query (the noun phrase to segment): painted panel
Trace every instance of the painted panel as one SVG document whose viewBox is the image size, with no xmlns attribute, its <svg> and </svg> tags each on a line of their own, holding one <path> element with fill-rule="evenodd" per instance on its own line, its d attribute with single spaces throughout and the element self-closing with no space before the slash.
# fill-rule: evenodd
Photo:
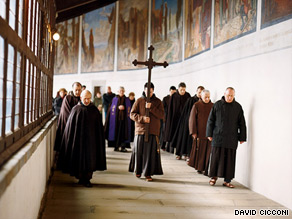
<svg viewBox="0 0 292 219">
<path fill-rule="evenodd" d="M 238 38 L 242 36 L 255 31 L 256 30 L 257 8 L 257 0 L 215 0 L 215 9 L 214 46 L 217 46 L 221 44 Z"/>
<path fill-rule="evenodd" d="M 262 28 L 281 22 L 288 19 L 292 18 L 292 1 L 290 0 L 262 0 L 262 5 L 261 24 L 261 28 Z"/>
<path fill-rule="evenodd" d="M 146 68 L 142 66 L 135 67 L 131 62 L 136 59 L 140 61 L 145 61 L 147 58 L 148 22 L 148 12 L 149 4 L 148 0 L 138 0 L 140 1 L 132 0 L 128 0 L 126 1 L 120 1 L 119 6 L 119 16 L 118 39 L 118 54 L 117 61 L 118 67 L 117 65 L 118 70 L 124 70 L 142 68 Z"/>
<path fill-rule="evenodd" d="M 184 57 L 187 58 L 191 57 L 202 52 L 210 49 L 211 24 L 212 0 L 185 0 L 185 52 Z"/>
<path fill-rule="evenodd" d="M 56 42 L 55 59 L 55 69 L 54 73 L 57 74 L 62 74 L 77 73 L 78 71 L 78 64 L 79 42 L 79 27 L 80 21 L 78 17 L 77 18 L 71 19 L 67 21 L 57 24 L 56 27 L 60 35 L 60 39 Z"/>
<path fill-rule="evenodd" d="M 153 57 L 155 61 L 162 62 L 166 61 L 170 63 L 178 62 L 182 60 L 182 55 L 183 19 L 183 13 L 182 9 L 183 5 L 183 0 L 152 0 L 151 19 L 151 43 L 155 49 L 153 53 Z"/>
<path fill-rule="evenodd" d="M 114 71 L 114 53 L 115 31 L 115 23 L 116 17 L 115 4 L 112 4 L 102 8 L 83 15 L 82 32 L 82 45 L 81 72 L 83 73 L 87 72 L 110 71 Z"/>
</svg>

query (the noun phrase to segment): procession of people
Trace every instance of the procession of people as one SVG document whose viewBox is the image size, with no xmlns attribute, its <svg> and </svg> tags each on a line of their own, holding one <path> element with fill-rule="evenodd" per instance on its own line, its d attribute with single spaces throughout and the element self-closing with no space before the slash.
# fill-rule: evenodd
<svg viewBox="0 0 292 219">
<path fill-rule="evenodd" d="M 235 176 L 236 153 L 238 145 L 246 142 L 246 125 L 242 106 L 235 99 L 235 88 L 227 87 L 221 99 L 213 103 L 210 98 L 211 92 L 202 86 L 198 86 L 195 95 L 191 96 L 186 90 L 186 84 L 182 82 L 178 84 L 178 90 L 172 85 L 169 90 L 169 95 L 165 96 L 162 101 L 154 94 L 154 83 L 146 83 L 141 91 L 142 95 L 136 100 L 134 92 L 129 92 L 129 96 L 125 96 L 125 88 L 120 86 L 116 96 L 108 85 L 107 92 L 102 96 L 99 91 L 95 94 L 93 101 L 91 92 L 87 89 L 82 90 L 85 86 L 78 82 L 73 82 L 72 90 L 66 97 L 63 93 L 65 89 L 60 89 L 62 97 L 58 105 L 60 109 L 58 116 L 58 124 L 55 145 L 57 169 L 78 179 L 78 183 L 87 187 L 92 187 L 90 180 L 94 171 L 101 171 L 106 170 L 106 147 L 112 147 L 114 152 L 131 153 L 128 171 L 133 173 L 138 178 L 142 178 L 149 182 L 153 180 L 153 175 L 163 175 L 163 165 L 161 159 L 161 153 L 174 153 L 174 159 L 186 161 L 186 164 L 195 169 L 198 174 L 203 174 L 209 178 L 209 185 L 214 186 L 219 178 L 224 178 L 223 186 L 230 188 L 235 188 L 231 181 Z M 104 114 L 105 118 L 104 125 L 102 118 Z"/>
</svg>

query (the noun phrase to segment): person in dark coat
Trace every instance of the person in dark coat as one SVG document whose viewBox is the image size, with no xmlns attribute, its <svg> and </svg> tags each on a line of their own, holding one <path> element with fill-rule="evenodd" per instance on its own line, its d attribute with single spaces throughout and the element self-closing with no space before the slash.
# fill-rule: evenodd
<svg viewBox="0 0 292 219">
<path fill-rule="evenodd" d="M 209 159 L 211 151 L 211 143 L 206 136 L 206 129 L 208 117 L 211 110 L 213 104 L 210 100 L 210 92 L 207 90 L 203 90 L 201 93 L 201 99 L 197 102 L 196 102 L 192 108 L 189 119 L 189 133 L 191 137 L 192 135 L 193 141 L 192 150 L 191 150 L 189 163 L 188 164 L 196 169 L 199 174 L 205 173 L 203 174 L 208 175 L 208 169 Z"/>
<path fill-rule="evenodd" d="M 174 134 L 178 125 L 179 120 L 181 116 L 182 111 L 185 104 L 190 95 L 186 90 L 186 84 L 182 82 L 181 82 L 178 87 L 178 92 L 174 93 L 170 98 L 167 114 L 167 117 L 165 127 L 165 141 L 167 142 L 166 149 L 169 152 L 173 153 L 174 149 L 170 147 L 170 143 L 172 142 Z"/>
<path fill-rule="evenodd" d="M 103 96 L 103 104 L 105 115 L 105 119 L 107 116 L 107 114 L 109 106 L 110 105 L 112 100 L 115 96 L 115 93 L 112 93 L 111 88 L 109 85 L 107 88 L 107 93 L 104 93 Z"/>
<path fill-rule="evenodd" d="M 180 160 L 184 155 L 185 159 L 185 160 L 189 161 L 189 156 L 191 151 L 192 145 L 192 138 L 189 134 L 189 116 L 192 108 L 195 103 L 200 100 L 201 96 L 201 93 L 204 88 L 203 86 L 199 86 L 196 91 L 196 94 L 188 99 L 184 107 L 179 121 L 170 146 L 176 149 L 176 159 Z"/>
<path fill-rule="evenodd" d="M 165 151 L 166 144 L 165 137 L 165 125 L 167 116 L 167 112 L 169 104 L 170 98 L 176 91 L 176 87 L 175 86 L 171 86 L 169 90 L 169 95 L 165 96 L 162 101 L 164 109 L 164 116 L 163 120 L 161 120 L 160 137 L 160 141 L 161 149 Z"/>
<path fill-rule="evenodd" d="M 67 90 L 65 88 L 61 88 L 60 90 L 59 88 L 58 95 L 59 93 L 58 98 L 57 96 L 54 100 L 53 106 L 55 115 L 58 116 L 60 113 L 61 108 L 64 97 L 67 95 Z"/>
<path fill-rule="evenodd" d="M 67 120 L 72 109 L 80 100 L 81 88 L 82 85 L 78 82 L 74 82 L 72 86 L 73 90 L 73 95 L 68 95 L 64 97 L 61 108 L 58 120 L 58 122 L 56 134 L 54 149 L 55 151 L 59 152 L 62 139 Z"/>
<path fill-rule="evenodd" d="M 233 87 L 228 87 L 225 92 L 221 100 L 217 101 L 213 106 L 208 118 L 206 135 L 211 142 L 212 140 L 212 149 L 210 158 L 209 175 L 211 178 L 209 184 L 214 186 L 218 177 L 224 177 L 224 182 L 223 186 L 234 188 L 234 185 L 231 184 L 231 180 L 234 178 L 236 158 L 236 152 L 238 145 L 238 140 L 242 145 L 246 140 L 246 127 L 243 109 L 239 103 L 235 101 L 235 91 Z"/>
<path fill-rule="evenodd" d="M 131 105 L 129 98 L 124 95 L 125 90 L 124 87 L 120 87 L 118 96 L 114 97 L 109 107 L 106 119 L 105 126 L 104 131 L 105 129 L 105 136 L 108 141 L 108 147 L 115 147 L 114 151 L 119 151 L 119 147 L 121 152 L 127 152 L 126 144 L 130 142 L 131 134 L 131 121 L 130 117 Z"/>
<path fill-rule="evenodd" d="M 148 104 L 146 101 L 147 87 L 147 82 L 144 86 L 144 91 L 141 97 L 135 102 L 131 111 L 131 119 L 135 121 L 135 130 L 134 149 L 133 149 L 129 166 L 129 172 L 135 172 L 137 178 L 141 178 L 140 177 L 145 175 L 146 181 L 152 181 L 152 175 L 162 175 L 163 173 L 161 164 L 160 149 L 159 145 L 160 121 L 163 118 L 164 114 L 163 106 L 161 100 L 155 96 L 154 91 L 154 86 L 151 82 L 150 97 L 150 101 Z M 149 131 L 148 142 L 144 142 L 145 132 L 145 127 L 148 122 L 149 126 Z M 149 112 L 149 117 L 146 117 L 146 108 L 150 109 Z"/>
<path fill-rule="evenodd" d="M 131 122 L 131 142 L 135 141 L 134 140 L 135 134 L 135 123 L 132 119 Z M 129 99 L 131 103 L 131 107 L 134 105 L 135 101 L 135 94 L 134 92 L 130 92 L 129 95 Z M 127 144 L 130 145 L 130 143 Z"/>
<path fill-rule="evenodd" d="M 80 180 L 78 183 L 87 187 L 92 187 L 90 180 L 94 171 L 98 170 L 101 171 L 106 170 L 105 140 L 103 130 L 101 115 L 99 111 L 91 101 L 91 94 L 87 89 L 81 92 L 81 101 L 72 109 L 67 122 L 62 141 L 61 150 L 62 162 L 61 169 L 64 173 L 68 173 Z"/>
</svg>

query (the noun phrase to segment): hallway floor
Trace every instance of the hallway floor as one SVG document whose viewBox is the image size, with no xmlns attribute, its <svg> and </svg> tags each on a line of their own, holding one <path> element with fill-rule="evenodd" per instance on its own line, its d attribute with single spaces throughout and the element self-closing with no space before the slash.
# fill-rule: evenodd
<svg viewBox="0 0 292 219">
<path fill-rule="evenodd" d="M 174 155 L 161 151 L 164 175 L 153 177 L 153 182 L 146 182 L 144 178 L 139 179 L 127 171 L 131 153 L 114 152 L 112 148 L 107 148 L 107 171 L 101 172 L 95 172 L 91 181 L 93 185 L 92 189 L 78 185 L 76 179 L 67 175 L 63 174 L 59 171 L 55 171 L 49 188 L 44 210 L 42 213 L 42 219 L 57 219 L 61 218 L 80 219 L 95 218 L 93 219 L 133 218 L 137 219 L 144 218 L 181 218 L 240 218 L 244 216 L 235 216 L 235 209 L 243 210 L 248 209 L 254 209 L 258 212 L 256 216 L 246 216 L 243 218 L 265 218 L 259 214 L 260 209 L 288 209 L 281 205 L 258 194 L 233 181 L 231 182 L 237 187 L 233 189 L 227 188 L 222 186 L 223 180 L 219 179 L 214 187 L 208 185 L 209 178 L 205 176 L 197 174 L 195 170 L 187 165 L 184 161 L 176 160 Z M 292 218 L 292 212 L 289 210 L 289 216 L 283 218 Z M 280 218 L 268 216 L 267 218 Z"/>
</svg>

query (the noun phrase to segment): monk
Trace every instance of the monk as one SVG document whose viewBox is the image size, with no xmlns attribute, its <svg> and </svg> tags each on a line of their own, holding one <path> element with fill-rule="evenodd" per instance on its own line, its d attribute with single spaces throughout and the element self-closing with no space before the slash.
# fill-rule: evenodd
<svg viewBox="0 0 292 219">
<path fill-rule="evenodd" d="M 238 141 L 241 144 L 246 141 L 246 125 L 245 121 L 244 114 L 242 107 L 239 103 L 235 101 L 235 91 L 233 87 L 228 87 L 225 92 L 221 100 L 217 101 L 213 106 L 208 118 L 206 135 L 211 142 L 212 140 L 212 147 L 210 159 L 210 164 L 208 176 L 212 178 L 209 182 L 210 186 L 214 186 L 219 176 L 225 179 L 223 185 L 229 188 L 235 188 L 231 181 L 234 177 L 235 173 L 236 156 L 236 152 L 238 145 Z"/>
<path fill-rule="evenodd" d="M 83 185 L 86 187 L 92 187 L 90 180 L 94 171 L 98 170 L 101 171 L 106 170 L 105 140 L 103 130 L 101 115 L 99 111 L 91 101 L 91 92 L 85 89 L 81 94 L 81 102 L 74 107 L 71 112 L 67 122 L 62 141 L 60 156 L 62 156 L 61 169 L 64 173 L 68 173 L 72 176 L 76 177 L 80 181 L 77 183 Z"/>
<path fill-rule="evenodd" d="M 206 136 L 206 129 L 208 117 L 211 110 L 213 104 L 210 100 L 210 94 L 209 90 L 203 90 L 201 93 L 201 99 L 193 105 L 190 115 L 189 122 L 189 133 L 191 137 L 192 135 L 193 140 L 193 144 L 190 156 L 190 160 L 188 164 L 196 169 L 199 174 L 205 173 L 203 174 L 208 175 L 208 168 L 209 160 L 211 149 L 211 143 Z"/>
<path fill-rule="evenodd" d="M 160 121 L 163 118 L 164 114 L 163 106 L 161 100 L 155 96 L 154 91 L 154 86 L 151 82 L 150 95 L 150 103 L 146 102 L 147 86 L 148 82 L 144 86 L 144 91 L 141 97 L 135 102 L 131 111 L 131 119 L 135 121 L 135 130 L 134 149 L 133 149 L 129 167 L 129 172 L 135 172 L 136 177 L 140 178 L 142 176 L 146 177 L 146 181 L 152 181 L 152 175 L 162 175 L 163 173 L 161 164 L 160 149 L 159 145 Z M 144 142 L 145 132 L 145 124 L 149 123 L 149 133 L 148 142 Z M 146 116 L 146 108 L 150 109 L 149 112 L 149 117 Z"/>
</svg>

